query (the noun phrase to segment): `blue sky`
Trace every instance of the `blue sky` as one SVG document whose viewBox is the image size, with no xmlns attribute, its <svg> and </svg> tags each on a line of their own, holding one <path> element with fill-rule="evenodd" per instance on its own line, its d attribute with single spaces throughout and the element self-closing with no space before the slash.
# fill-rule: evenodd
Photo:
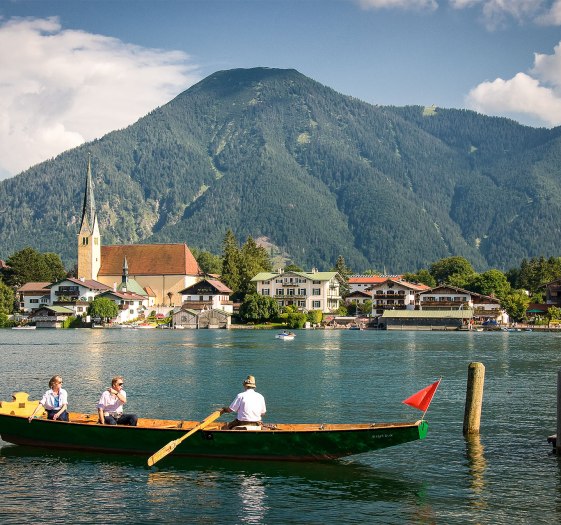
<svg viewBox="0 0 561 525">
<path fill-rule="evenodd" d="M 415 104 L 474 109 L 484 114 L 508 116 L 528 125 L 553 127 L 561 124 L 561 0 L 73 0 L 0 0 L 0 178 L 8 177 L 65 150 L 124 127 L 215 71 L 259 66 L 292 68 L 342 93 L 377 105 Z"/>
</svg>

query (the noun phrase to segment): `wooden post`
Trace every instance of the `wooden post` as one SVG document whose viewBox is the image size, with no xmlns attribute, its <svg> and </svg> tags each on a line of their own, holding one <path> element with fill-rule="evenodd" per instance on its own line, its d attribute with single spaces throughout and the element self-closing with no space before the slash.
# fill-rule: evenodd
<svg viewBox="0 0 561 525">
<path fill-rule="evenodd" d="M 557 393 L 557 432 L 555 446 L 556 444 L 556 450 L 558 454 L 561 454 L 561 368 L 558 372 Z"/>
<path fill-rule="evenodd" d="M 468 365 L 468 377 L 466 395 L 466 399 L 463 428 L 463 434 L 479 434 L 483 395 L 484 378 L 485 374 L 485 366 L 481 363 L 473 362 Z"/>
</svg>

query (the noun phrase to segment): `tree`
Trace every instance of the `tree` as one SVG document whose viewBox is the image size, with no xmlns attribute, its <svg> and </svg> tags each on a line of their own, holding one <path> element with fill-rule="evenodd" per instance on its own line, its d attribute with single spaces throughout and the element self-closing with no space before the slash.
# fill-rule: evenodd
<svg viewBox="0 0 561 525">
<path fill-rule="evenodd" d="M 309 322 L 314 325 L 319 325 L 323 319 L 323 312 L 320 310 L 310 310 L 307 315 Z"/>
<path fill-rule="evenodd" d="M 103 320 L 112 319 L 116 317 L 119 310 L 117 304 L 113 301 L 107 298 L 103 297 L 96 297 L 89 306 L 88 310 L 88 314 L 93 318 L 99 318 Z"/>
<path fill-rule="evenodd" d="M 463 288 L 475 272 L 471 264 L 464 257 L 456 256 L 445 258 L 432 264 L 428 270 L 437 283 L 445 283 Z"/>
<path fill-rule="evenodd" d="M 52 275 L 46 260 L 42 255 L 31 247 L 27 247 L 15 253 L 8 258 L 6 264 L 10 267 L 5 272 L 5 283 L 11 286 L 19 287 L 28 282 L 51 282 Z"/>
<path fill-rule="evenodd" d="M 409 282 L 425 284 L 431 288 L 436 287 L 437 283 L 435 279 L 427 269 L 422 269 L 415 273 L 407 273 L 403 274 L 403 279 Z"/>
<path fill-rule="evenodd" d="M 202 271 L 206 274 L 216 274 L 218 275 L 222 273 L 222 258 L 207 251 L 192 248 L 191 250 L 193 255 Z"/>
<path fill-rule="evenodd" d="M 522 288 L 528 290 L 531 295 L 541 292 L 540 288 L 547 283 L 561 277 L 561 257 L 551 257 L 547 259 L 543 256 L 539 258 L 532 258 L 529 260 L 523 259 L 521 263 L 520 270 L 509 270 L 509 277 L 511 280 L 511 284 L 517 288 Z"/>
<path fill-rule="evenodd" d="M 239 269 L 241 256 L 238 243 L 232 231 L 229 229 L 226 234 L 223 243 L 222 272 L 221 279 L 234 293 L 238 292 L 240 284 L 240 273 Z"/>
<path fill-rule="evenodd" d="M 481 294 L 500 298 L 505 296 L 510 290 L 510 285 L 504 273 L 499 270 L 492 269 L 480 274 L 475 274 L 466 285 L 466 288 L 471 291 Z"/>
<path fill-rule="evenodd" d="M 552 321 L 557 321 L 558 323 L 561 319 L 561 308 L 559 307 L 554 306 L 550 306 L 547 311 L 548 327 Z"/>
<path fill-rule="evenodd" d="M 303 272 L 303 269 L 297 265 L 293 263 L 290 264 L 284 267 L 284 272 L 290 272 L 288 271 L 297 272 Z"/>
<path fill-rule="evenodd" d="M 257 245 L 253 238 L 249 236 L 240 251 L 239 264 L 239 275 L 240 279 L 238 291 L 239 296 L 243 298 L 246 294 L 255 292 L 255 285 L 251 283 L 251 279 L 260 272 L 271 271 L 271 264 L 269 255 L 266 249 Z"/>
<path fill-rule="evenodd" d="M 277 317 L 279 313 L 279 306 L 277 301 L 271 296 L 263 296 L 256 293 L 246 295 L 240 307 L 239 316 L 246 322 L 264 322 L 269 321 Z"/>
<path fill-rule="evenodd" d="M 0 281 L 0 327 L 7 326 L 8 316 L 13 313 L 15 297 L 14 290 Z"/>
<path fill-rule="evenodd" d="M 348 283 L 348 279 L 352 274 L 352 270 L 346 266 L 345 260 L 343 256 L 339 255 L 337 259 L 336 263 L 332 271 L 336 271 L 340 276 L 342 280 L 340 283 L 340 293 L 341 297 L 345 297 L 349 295 L 350 289 Z"/>
<path fill-rule="evenodd" d="M 513 290 L 501 299 L 501 306 L 508 314 L 510 318 L 516 321 L 521 321 L 525 317 L 530 301 L 530 300 L 525 290 Z"/>
<path fill-rule="evenodd" d="M 68 275 L 61 260 L 59 255 L 51 252 L 46 252 L 48 253 L 43 253 L 43 257 L 50 271 L 50 278 L 47 280 L 50 282 L 56 282 L 63 279 Z"/>
</svg>

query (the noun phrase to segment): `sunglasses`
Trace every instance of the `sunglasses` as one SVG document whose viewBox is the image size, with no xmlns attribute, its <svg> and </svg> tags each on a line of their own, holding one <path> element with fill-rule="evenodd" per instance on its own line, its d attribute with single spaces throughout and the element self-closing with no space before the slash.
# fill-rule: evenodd
<svg viewBox="0 0 561 525">
<path fill-rule="evenodd" d="M 118 383 L 115 385 L 119 386 L 123 386 L 125 384 L 123 383 Z"/>
</svg>

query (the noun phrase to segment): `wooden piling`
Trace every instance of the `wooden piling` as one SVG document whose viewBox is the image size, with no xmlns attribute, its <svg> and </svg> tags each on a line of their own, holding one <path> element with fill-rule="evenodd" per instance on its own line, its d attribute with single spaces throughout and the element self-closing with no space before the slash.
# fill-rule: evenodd
<svg viewBox="0 0 561 525">
<path fill-rule="evenodd" d="M 485 368 L 483 364 L 478 362 L 471 362 L 468 367 L 468 375 L 463 430 L 463 435 L 474 434 L 479 434 L 483 395 L 484 380 L 485 374 Z"/>
<path fill-rule="evenodd" d="M 561 454 L 561 368 L 558 372 L 557 389 L 557 431 L 555 443 L 556 450 L 558 454 Z"/>
</svg>

